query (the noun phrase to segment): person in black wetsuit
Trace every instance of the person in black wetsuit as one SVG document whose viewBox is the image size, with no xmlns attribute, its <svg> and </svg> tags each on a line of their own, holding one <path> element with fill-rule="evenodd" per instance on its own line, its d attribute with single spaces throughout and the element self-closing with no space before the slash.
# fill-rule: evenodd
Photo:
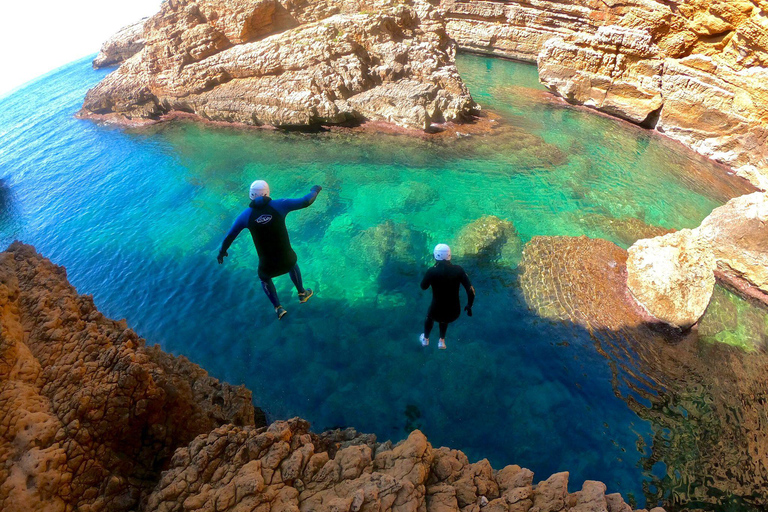
<svg viewBox="0 0 768 512">
<path fill-rule="evenodd" d="M 460 284 L 465 288 L 468 298 L 468 302 L 464 309 L 471 318 L 475 295 L 475 291 L 466 273 L 461 266 L 451 264 L 451 252 L 449 246 L 439 243 L 434 250 L 435 265 L 427 271 L 421 283 L 421 288 L 425 290 L 432 286 L 433 298 L 425 322 L 424 333 L 419 337 L 423 346 L 428 346 L 429 338 L 434 322 L 438 322 L 440 338 L 438 344 L 438 349 L 445 349 L 445 337 L 448 325 L 460 316 L 461 308 L 459 294 Z"/>
<path fill-rule="evenodd" d="M 271 199 L 269 187 L 265 181 L 257 180 L 251 184 L 249 196 L 252 200 L 248 208 L 239 215 L 223 242 L 217 258 L 221 265 L 230 246 L 242 230 L 247 228 L 250 232 L 259 257 L 258 275 L 261 281 L 262 287 L 275 309 L 279 320 L 288 312 L 281 305 L 272 278 L 288 273 L 297 290 L 300 302 L 305 303 L 313 294 L 312 290 L 303 286 L 300 270 L 297 264 L 297 256 L 291 246 L 285 222 L 286 215 L 290 212 L 309 207 L 323 188 L 316 184 L 306 196 L 296 199 Z"/>
</svg>

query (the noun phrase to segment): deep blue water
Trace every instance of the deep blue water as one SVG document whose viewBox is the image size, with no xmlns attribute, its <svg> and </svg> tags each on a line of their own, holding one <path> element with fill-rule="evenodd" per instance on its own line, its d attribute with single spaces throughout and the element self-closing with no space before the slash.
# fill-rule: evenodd
<svg viewBox="0 0 768 512">
<path fill-rule="evenodd" d="M 532 469 L 542 479 L 557 471 L 570 470 L 573 491 L 586 479 L 597 479 L 645 504 L 642 483 L 657 482 L 668 471 L 664 461 L 653 462 L 654 423 L 627 403 L 624 384 L 616 382 L 614 364 L 590 332 L 540 318 L 528 309 L 517 282 L 518 254 L 509 254 L 483 265 L 465 263 L 479 294 L 474 318 L 463 317 L 449 328 L 448 351 L 423 350 L 417 342 L 429 298 L 417 288 L 435 242 L 454 242 L 463 227 L 486 214 L 513 221 L 522 243 L 536 235 L 583 235 L 604 237 L 626 247 L 634 234 L 621 231 L 614 221 L 631 220 L 671 228 L 694 227 L 714 207 L 747 190 L 706 161 L 640 129 L 550 102 L 536 82 L 535 67 L 476 56 L 461 56 L 460 68 L 478 101 L 500 115 L 512 131 L 492 139 L 428 140 L 345 132 L 307 134 L 213 128 L 186 123 L 129 131 L 73 118 L 86 91 L 108 72 L 91 70 L 89 59 L 74 62 L 0 100 L 0 246 L 19 238 L 67 269 L 71 282 L 109 317 L 124 318 L 139 334 L 175 354 L 183 354 L 222 380 L 247 386 L 271 419 L 303 416 L 318 430 L 345 425 L 397 441 L 413 428 L 423 429 L 432 443 L 464 450 L 472 459 L 487 458 L 498 468 L 513 462 Z M 288 224 L 306 282 L 318 295 L 300 306 L 286 276 L 275 280 L 290 316 L 277 323 L 255 275 L 256 257 L 246 233 L 235 242 L 224 266 L 216 265 L 215 254 L 227 228 L 247 203 L 247 184 L 260 177 L 270 182 L 274 196 L 298 196 L 318 182 L 326 188 L 311 209 L 290 215 Z"/>
</svg>

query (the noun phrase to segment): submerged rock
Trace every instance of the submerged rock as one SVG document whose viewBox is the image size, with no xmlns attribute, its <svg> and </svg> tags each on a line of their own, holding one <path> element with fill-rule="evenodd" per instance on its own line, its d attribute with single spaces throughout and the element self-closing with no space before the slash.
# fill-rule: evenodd
<svg viewBox="0 0 768 512">
<path fill-rule="evenodd" d="M 354 245 L 357 253 L 369 264 L 372 269 L 381 269 L 393 265 L 397 271 L 408 273 L 420 269 L 419 264 L 428 252 L 426 233 L 411 230 L 407 225 L 388 220 L 378 225 L 363 231 L 354 239 Z"/>
<path fill-rule="evenodd" d="M 453 244 L 452 251 L 460 258 L 468 258 L 477 259 L 488 262 L 500 259 L 516 261 L 519 257 L 522 245 L 513 223 L 492 215 L 485 215 L 462 228 Z"/>
<path fill-rule="evenodd" d="M 101 49 L 93 63 L 93 68 L 99 68 L 119 65 L 142 50 L 145 44 L 143 32 L 147 17 L 135 23 L 122 28 L 102 45 Z"/>
<path fill-rule="evenodd" d="M 425 0 L 361 0 L 353 2 L 334 0 L 312 0 L 305 2 L 266 0 L 182 0 L 163 3 L 160 12 L 144 23 L 145 47 L 87 93 L 80 115 L 116 115 L 129 119 L 157 119 L 169 112 L 187 112 L 212 121 L 291 127 L 369 120 L 384 121 L 409 128 L 428 129 L 432 123 L 464 120 L 476 107 L 454 64 L 455 44 L 446 36 L 440 11 Z"/>
</svg>

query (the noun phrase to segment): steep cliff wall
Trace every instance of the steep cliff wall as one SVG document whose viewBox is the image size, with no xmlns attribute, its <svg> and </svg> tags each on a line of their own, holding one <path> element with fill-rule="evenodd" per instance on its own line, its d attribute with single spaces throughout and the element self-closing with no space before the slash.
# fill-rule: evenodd
<svg viewBox="0 0 768 512">
<path fill-rule="evenodd" d="M 760 188 L 768 189 L 768 5 L 765 0 L 680 0 L 676 1 L 644 0 L 615 1 L 581 0 L 566 2 L 539 0 L 484 1 L 468 0 L 444 0 L 442 4 L 447 12 L 447 30 L 462 48 L 537 62 L 541 81 L 552 91 L 572 103 L 584 105 L 660 131 L 704 155 L 726 164 Z"/>
</svg>

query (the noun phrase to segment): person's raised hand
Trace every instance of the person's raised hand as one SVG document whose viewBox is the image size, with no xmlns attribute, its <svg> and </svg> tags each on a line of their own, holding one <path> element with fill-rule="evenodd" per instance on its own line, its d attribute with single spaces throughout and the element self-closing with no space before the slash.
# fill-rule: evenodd
<svg viewBox="0 0 768 512">
<path fill-rule="evenodd" d="M 468 316 L 471 317 L 472 317 L 472 308 L 468 306 L 465 306 L 464 310 L 466 311 Z"/>
<path fill-rule="evenodd" d="M 224 257 L 228 255 L 226 251 L 222 251 L 224 252 L 220 252 L 217 257 L 217 260 L 219 264 L 223 264 L 224 260 Z"/>
<path fill-rule="evenodd" d="M 323 188 L 319 185 L 314 185 L 311 189 L 312 193 L 313 192 L 319 193 L 322 189 Z"/>
</svg>

